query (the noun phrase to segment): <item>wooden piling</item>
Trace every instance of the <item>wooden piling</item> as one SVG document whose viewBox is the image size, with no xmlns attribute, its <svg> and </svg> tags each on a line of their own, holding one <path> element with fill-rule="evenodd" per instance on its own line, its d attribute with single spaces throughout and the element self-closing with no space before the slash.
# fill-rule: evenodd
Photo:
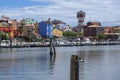
<svg viewBox="0 0 120 80">
<path fill-rule="evenodd" d="M 12 39 L 10 39 L 10 48 L 12 48 Z"/>
<path fill-rule="evenodd" d="M 52 38 L 50 38 L 50 55 L 53 55 L 52 43 Z"/>
<path fill-rule="evenodd" d="M 56 51 L 54 43 L 53 46 L 54 55 L 56 55 Z"/>
<path fill-rule="evenodd" d="M 78 62 L 79 58 L 78 55 L 72 55 L 71 57 L 70 70 L 70 80 L 79 80 L 79 60 Z"/>
</svg>

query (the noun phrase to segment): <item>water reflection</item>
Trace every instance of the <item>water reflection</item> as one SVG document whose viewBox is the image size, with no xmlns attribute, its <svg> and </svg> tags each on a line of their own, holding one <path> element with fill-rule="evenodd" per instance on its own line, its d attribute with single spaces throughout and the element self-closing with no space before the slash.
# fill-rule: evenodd
<svg viewBox="0 0 120 80">
<path fill-rule="evenodd" d="M 50 56 L 49 53 L 49 48 L 20 48 L 8 49 L 10 48 L 4 49 L 0 49 L 0 80 L 41 80 L 70 80 L 70 59 L 72 54 L 78 54 L 79 56 L 80 57 L 84 59 L 84 62 L 80 62 L 79 65 L 80 63 L 80 80 L 101 80 L 102 77 L 102 80 L 119 80 L 120 78 L 119 74 L 120 74 L 120 52 L 119 48 L 120 46 L 84 46 L 82 47 L 57 47 L 56 50 L 56 56 Z"/>
<path fill-rule="evenodd" d="M 102 80 L 118 80 L 120 79 L 118 70 L 120 70 L 119 65 L 120 67 L 120 60 L 119 62 L 120 58 L 120 50 L 116 49 L 113 47 L 108 47 L 104 48 L 98 47 L 101 49 L 94 50 L 91 48 L 88 50 L 83 50 L 78 52 L 79 56 L 83 57 L 84 59 L 85 57 L 85 61 L 84 63 L 80 63 L 80 80 L 101 80 L 102 77 Z"/>
<path fill-rule="evenodd" d="M 55 63 L 56 55 L 50 55 L 50 66 L 51 72 L 50 70 L 51 74 L 53 74 L 53 71 Z"/>
</svg>

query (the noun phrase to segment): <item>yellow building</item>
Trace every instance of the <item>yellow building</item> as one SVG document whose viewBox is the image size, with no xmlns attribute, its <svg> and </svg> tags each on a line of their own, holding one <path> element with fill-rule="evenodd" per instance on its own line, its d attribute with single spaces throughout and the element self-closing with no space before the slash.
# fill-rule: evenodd
<svg viewBox="0 0 120 80">
<path fill-rule="evenodd" d="M 9 25 L 7 20 L 0 20 L 0 27 L 10 27 L 7 25 Z"/>
<path fill-rule="evenodd" d="M 120 27 L 113 27 L 113 33 L 120 33 Z"/>
<path fill-rule="evenodd" d="M 62 37 L 63 37 L 63 34 L 62 30 L 58 29 L 59 28 L 54 28 L 53 31 L 53 36 Z"/>
</svg>

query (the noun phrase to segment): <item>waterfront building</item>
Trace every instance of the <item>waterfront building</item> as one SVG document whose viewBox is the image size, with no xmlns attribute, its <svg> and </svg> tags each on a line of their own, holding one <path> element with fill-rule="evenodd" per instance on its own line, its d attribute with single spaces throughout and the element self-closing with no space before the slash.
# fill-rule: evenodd
<svg viewBox="0 0 120 80">
<path fill-rule="evenodd" d="M 40 39 L 40 35 L 38 33 L 38 23 L 34 21 L 36 20 L 30 18 L 26 18 L 26 19 L 21 20 L 19 24 L 19 28 L 22 28 L 23 30 L 22 29 L 23 33 L 22 31 L 23 36 L 28 36 L 35 37 L 39 37 Z"/>
<path fill-rule="evenodd" d="M 69 25 L 62 25 L 62 30 L 63 32 L 68 31 L 72 31 L 71 26 Z"/>
<path fill-rule="evenodd" d="M 63 37 L 63 33 L 61 29 L 54 27 L 53 30 L 53 35 L 60 38 L 61 37 Z"/>
<path fill-rule="evenodd" d="M 98 35 L 100 33 L 104 33 L 104 27 L 102 27 L 100 22 L 89 22 L 88 21 L 87 26 L 84 27 L 84 36 L 89 37 L 89 36 L 94 37 Z"/>
<path fill-rule="evenodd" d="M 16 19 L 12 20 L 11 19 L 10 27 L 14 27 L 13 28 L 14 31 L 18 30 L 18 23 Z"/>
<path fill-rule="evenodd" d="M 113 27 L 108 26 L 110 27 L 105 27 L 104 32 L 105 35 L 107 39 L 114 40 L 120 40 L 120 27 L 118 26 L 113 26 L 115 27 L 111 26 Z"/>
<path fill-rule="evenodd" d="M 120 33 L 120 26 L 114 26 L 113 29 L 113 33 Z"/>
<path fill-rule="evenodd" d="M 9 20 L 0 20 L 0 31 L 4 32 L 9 34 L 10 38 L 14 38 L 13 27 L 10 27 L 8 21 Z"/>
<path fill-rule="evenodd" d="M 65 22 L 58 20 L 54 20 L 52 21 L 53 27 L 55 27 L 63 31 L 63 32 L 68 31 L 72 31 L 71 26 L 66 24 Z"/>
<path fill-rule="evenodd" d="M 43 37 L 48 37 L 52 38 L 53 36 L 53 25 L 49 22 L 51 21 L 43 21 L 39 23 L 39 34 Z"/>
<path fill-rule="evenodd" d="M 35 24 L 35 20 L 30 18 L 26 18 L 26 19 L 21 20 L 22 23 L 27 24 Z"/>
</svg>

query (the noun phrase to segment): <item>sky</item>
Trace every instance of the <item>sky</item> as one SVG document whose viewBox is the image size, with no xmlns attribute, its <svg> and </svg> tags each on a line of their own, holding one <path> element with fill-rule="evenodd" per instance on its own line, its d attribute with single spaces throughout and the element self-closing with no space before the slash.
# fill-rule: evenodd
<svg viewBox="0 0 120 80">
<path fill-rule="evenodd" d="M 95 21 L 101 22 L 103 26 L 110 25 L 119 25 L 120 23 L 120 4 L 119 6 L 120 0 L 102 0 L 104 1 L 98 0 L 0 0 L 0 16 L 3 15 L 10 17 L 11 19 L 15 19 L 20 20 L 24 18 L 32 18 L 39 22 L 44 20 L 48 20 L 46 19 L 51 18 L 51 20 L 53 20 L 55 19 L 63 21 L 68 24 L 72 26 L 76 26 L 78 25 L 78 21 L 76 15 L 77 17 L 77 12 L 81 10 L 85 12 L 86 14 L 85 20 L 84 24 L 85 24 L 90 21 L 96 22 Z"/>
</svg>

